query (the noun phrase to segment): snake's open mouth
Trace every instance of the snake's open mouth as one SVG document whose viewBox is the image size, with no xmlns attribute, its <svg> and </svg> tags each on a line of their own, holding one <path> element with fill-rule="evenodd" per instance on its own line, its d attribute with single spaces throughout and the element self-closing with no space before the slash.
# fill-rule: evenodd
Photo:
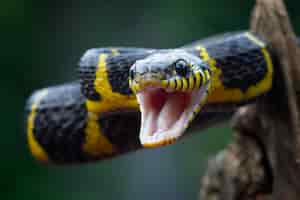
<svg viewBox="0 0 300 200">
<path fill-rule="evenodd" d="M 169 89 L 157 87 L 148 87 L 142 90 L 137 93 L 137 99 L 140 105 L 140 109 L 142 114 L 142 119 L 140 133 L 140 140 L 143 146 L 150 147 L 155 147 L 172 143 L 183 134 L 189 123 L 202 106 L 207 98 L 207 86 L 203 86 L 201 89 L 185 92 L 171 91 Z"/>
</svg>

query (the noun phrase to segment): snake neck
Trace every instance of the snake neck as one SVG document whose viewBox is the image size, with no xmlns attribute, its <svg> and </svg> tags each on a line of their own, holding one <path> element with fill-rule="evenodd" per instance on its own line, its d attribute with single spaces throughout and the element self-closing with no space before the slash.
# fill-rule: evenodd
<svg viewBox="0 0 300 200">
<path fill-rule="evenodd" d="M 211 71 L 211 88 L 207 103 L 210 108 L 218 106 L 230 110 L 238 105 L 242 105 L 251 102 L 259 97 L 263 96 L 270 91 L 273 86 L 274 72 L 273 54 L 269 50 L 265 42 L 251 33 L 246 32 L 227 36 L 206 44 L 196 46 L 192 53 L 196 54 L 208 64 Z"/>
</svg>

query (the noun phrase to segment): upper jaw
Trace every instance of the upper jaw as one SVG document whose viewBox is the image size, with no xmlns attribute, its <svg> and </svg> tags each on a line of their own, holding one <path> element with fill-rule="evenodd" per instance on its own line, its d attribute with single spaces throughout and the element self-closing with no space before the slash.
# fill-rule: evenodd
<svg viewBox="0 0 300 200">
<path fill-rule="evenodd" d="M 137 94 L 138 93 L 143 90 L 147 90 L 147 88 L 162 88 L 168 90 L 169 90 L 168 86 L 168 81 L 166 80 L 153 79 L 153 76 L 149 77 L 148 76 L 144 76 L 139 79 L 129 80 L 129 85 L 132 91 Z"/>
</svg>

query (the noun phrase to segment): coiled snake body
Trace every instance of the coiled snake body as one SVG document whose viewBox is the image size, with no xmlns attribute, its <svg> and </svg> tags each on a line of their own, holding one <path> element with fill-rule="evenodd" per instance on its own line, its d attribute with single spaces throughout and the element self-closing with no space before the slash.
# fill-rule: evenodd
<svg viewBox="0 0 300 200">
<path fill-rule="evenodd" d="M 187 128 L 193 128 L 200 129 L 214 124 L 218 121 L 228 118 L 237 107 L 267 94 L 272 88 L 274 81 L 274 56 L 270 52 L 268 46 L 259 38 L 248 32 L 230 33 L 200 41 L 177 49 L 111 48 L 102 48 L 88 50 L 81 59 L 78 70 L 79 74 L 79 82 L 75 82 L 43 89 L 36 91 L 29 99 L 26 106 L 27 137 L 31 152 L 39 161 L 57 163 L 70 163 L 106 159 L 143 147 L 155 147 L 171 143 L 184 134 Z"/>
</svg>

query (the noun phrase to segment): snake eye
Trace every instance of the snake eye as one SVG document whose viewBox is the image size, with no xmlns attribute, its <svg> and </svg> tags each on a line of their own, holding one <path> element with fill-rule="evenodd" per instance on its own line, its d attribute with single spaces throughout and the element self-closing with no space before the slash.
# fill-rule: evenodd
<svg viewBox="0 0 300 200">
<path fill-rule="evenodd" d="M 175 70 L 178 75 L 182 76 L 186 76 L 186 75 L 188 71 L 188 69 L 186 61 L 182 60 L 178 60 L 177 62 L 176 60 L 175 66 Z"/>
</svg>

